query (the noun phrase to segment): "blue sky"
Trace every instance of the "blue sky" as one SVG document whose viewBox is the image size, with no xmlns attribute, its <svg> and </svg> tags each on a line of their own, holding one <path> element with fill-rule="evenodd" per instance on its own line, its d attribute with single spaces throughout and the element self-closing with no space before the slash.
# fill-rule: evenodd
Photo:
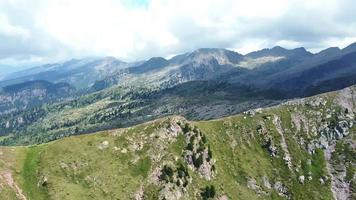
<svg viewBox="0 0 356 200">
<path fill-rule="evenodd" d="M 127 7 L 132 8 L 138 8 L 136 7 L 143 8 L 147 8 L 149 4 L 149 0 L 124 0 L 123 2 Z"/>
<path fill-rule="evenodd" d="M 243 0 L 94 0 L 0 0 L 0 73 L 4 73 L 5 69 L 14 69 L 20 66 L 29 66 L 75 58 L 94 56 L 114 56 L 126 61 L 142 60 L 154 56 L 166 57 L 204 47 L 228 48 L 243 53 L 263 48 L 279 45 L 288 48 L 304 46 L 309 50 L 315 52 L 330 46 L 336 46 L 343 47 L 356 41 L 356 1 L 350 0 Z"/>
</svg>

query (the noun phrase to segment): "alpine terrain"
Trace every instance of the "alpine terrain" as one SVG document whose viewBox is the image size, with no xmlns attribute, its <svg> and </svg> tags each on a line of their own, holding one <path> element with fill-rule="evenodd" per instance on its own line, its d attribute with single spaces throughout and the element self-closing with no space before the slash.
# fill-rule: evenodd
<svg viewBox="0 0 356 200">
<path fill-rule="evenodd" d="M 0 147 L 0 199 L 61 199 L 168 199 L 217 199 L 221 200 L 234 199 L 356 199 L 356 193 L 356 116 L 356 86 L 351 86 L 338 91 L 287 101 L 275 106 L 248 110 L 240 114 L 212 120 L 190 120 L 181 116 L 173 115 L 126 128 L 116 128 L 89 134 L 69 137 L 38 145 Z M 106 103 L 125 107 L 126 102 L 116 103 L 109 99 L 91 105 L 88 101 L 86 112 L 100 113 L 97 109 Z M 72 108 L 65 108 L 62 112 L 71 112 L 76 115 Z M 21 137 L 30 137 L 21 134 L 18 141 L 24 141 Z"/>
</svg>

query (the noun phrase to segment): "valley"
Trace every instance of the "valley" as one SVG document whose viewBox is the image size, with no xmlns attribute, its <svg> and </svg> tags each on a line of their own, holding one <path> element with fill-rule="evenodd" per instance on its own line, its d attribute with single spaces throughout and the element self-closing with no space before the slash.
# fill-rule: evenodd
<svg viewBox="0 0 356 200">
<path fill-rule="evenodd" d="M 356 1 L 348 0 L 168 0 L 0 0 L 0 200 L 356 200 Z"/>
<path fill-rule="evenodd" d="M 70 137 L 38 145 L 0 148 L 1 195 L 7 199 L 182 199 L 309 199 L 354 199 L 356 194 L 356 181 L 355 177 L 356 161 L 354 156 L 356 152 L 355 130 L 356 87 L 352 86 L 339 91 L 285 102 L 279 105 L 261 109 L 253 109 L 237 115 L 213 120 L 191 121 L 179 116 L 170 116 L 130 127 L 103 131 L 96 133 Z"/>
<path fill-rule="evenodd" d="M 180 115 L 190 120 L 202 120 L 215 119 L 241 113 L 250 109 L 276 105 L 291 99 L 304 97 L 344 88 L 355 84 L 356 48 L 354 43 L 343 49 L 333 48 L 313 54 L 309 52 L 304 48 L 286 49 L 278 46 L 270 49 L 264 49 L 244 55 L 225 49 L 203 48 L 167 59 L 159 57 L 154 57 L 146 61 L 134 62 L 124 62 L 112 57 L 75 59 L 61 63 L 49 64 L 33 68 L 8 75 L 0 83 L 3 87 L 0 93 L 0 135 L 4 138 L 0 141 L 1 145 L 23 145 L 36 144 L 51 141 L 68 136 L 81 134 L 110 129 L 126 127 L 171 115 Z"/>
</svg>

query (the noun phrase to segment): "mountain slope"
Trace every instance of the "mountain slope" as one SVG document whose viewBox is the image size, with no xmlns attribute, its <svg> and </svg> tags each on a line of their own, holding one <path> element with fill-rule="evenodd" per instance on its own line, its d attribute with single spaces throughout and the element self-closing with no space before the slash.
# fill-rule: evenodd
<svg viewBox="0 0 356 200">
<path fill-rule="evenodd" d="M 61 102 L 49 103 L 41 100 L 42 96 L 38 95 L 33 101 L 39 102 L 35 107 L 22 106 L 22 110 L 13 110 L 13 104 L 3 104 L 1 109 L 10 111 L 0 117 L 0 134 L 8 137 L 0 144 L 29 144 L 45 142 L 71 135 L 128 126 L 170 115 L 181 115 L 193 120 L 213 119 L 243 112 L 248 109 L 272 105 L 291 98 L 309 96 L 350 86 L 355 83 L 356 49 L 354 44 L 343 49 L 333 48 L 325 50 L 317 54 L 312 54 L 303 48 L 299 48 L 290 50 L 279 47 L 259 51 L 244 55 L 224 49 L 200 49 L 168 59 L 156 57 L 143 62 L 116 64 L 117 60 L 113 58 L 75 60 L 62 64 L 43 66 L 40 71 L 48 69 L 51 75 L 58 70 L 62 73 L 63 77 L 55 80 L 84 81 L 90 80 L 93 86 L 72 95 L 67 99 L 57 99 Z M 95 72 L 99 69 L 103 71 L 97 77 Z M 101 75 L 106 77 L 100 79 Z"/>
<path fill-rule="evenodd" d="M 28 147 L 5 147 L 0 149 L 0 181 L 4 188 L 0 192 L 1 196 L 11 199 L 22 194 L 28 199 L 165 199 L 298 199 L 354 199 L 356 194 L 356 161 L 355 136 L 356 87 L 350 87 L 340 91 L 304 99 L 299 99 L 266 109 L 252 110 L 236 116 L 210 121 L 191 122 L 181 117 L 169 117 L 124 129 L 117 129 L 93 134 L 70 137 L 45 144 Z M 15 181 L 9 184 L 9 178 Z"/>
<path fill-rule="evenodd" d="M 204 48 L 188 53 L 176 56 L 168 60 L 160 57 L 154 57 L 144 62 L 119 71 L 115 74 L 109 76 L 101 80 L 96 81 L 93 87 L 94 92 L 100 90 L 117 85 L 152 85 L 156 87 L 158 86 L 164 88 L 172 87 L 184 82 L 195 81 L 203 81 L 210 80 L 222 74 L 230 72 L 243 72 L 244 70 L 236 64 L 243 60 L 243 56 L 235 52 L 223 49 L 208 49 Z"/>
<path fill-rule="evenodd" d="M 45 142 L 75 134 L 79 134 L 120 127 L 126 127 L 135 124 L 169 115 L 182 115 L 190 119 L 198 120 L 205 119 L 212 119 L 239 113 L 248 109 L 270 105 L 280 102 L 278 98 L 278 94 L 273 91 L 260 91 L 254 88 L 237 85 L 233 85 L 223 82 L 194 81 L 180 84 L 174 87 L 165 89 L 158 88 L 136 87 L 114 87 L 103 90 L 74 99 L 53 104 L 37 107 L 36 110 L 26 110 L 22 112 L 12 113 L 4 115 L 0 118 L 0 134 L 8 137 L 0 143 L 5 145 L 22 144 L 29 144 Z M 19 117 L 24 119 L 21 125 L 16 122 Z M 7 124 L 13 124 L 13 126 L 7 126 Z"/>
<path fill-rule="evenodd" d="M 8 86 L 0 88 L 0 114 L 8 112 L 11 112 L 28 109 L 28 108 L 35 107 L 44 103 L 47 103 L 51 101 L 58 101 L 63 98 L 71 96 L 75 90 L 73 87 L 66 83 L 59 83 L 55 84 L 45 81 L 30 81 L 22 83 Z"/>
<path fill-rule="evenodd" d="M 324 73 L 322 71 L 323 67 L 321 66 L 329 65 L 328 77 L 323 76 L 319 78 L 336 78 L 341 78 L 348 75 L 347 74 L 349 71 L 353 72 L 353 61 L 350 61 L 354 55 L 356 51 L 356 42 L 343 49 L 335 48 L 329 48 L 318 53 L 300 62 L 295 63 L 290 67 L 285 70 L 277 71 L 261 79 L 257 79 L 256 84 L 261 86 L 272 87 L 278 88 L 279 86 L 283 90 L 282 84 L 286 83 L 290 80 L 292 81 L 302 74 L 308 74 L 309 72 L 318 71 L 318 73 Z M 294 89 L 300 87 L 305 87 L 306 84 L 310 84 L 307 86 L 311 86 L 311 82 L 307 82 L 299 85 L 297 83 L 294 87 Z M 345 65 L 341 67 L 345 70 L 345 74 L 339 73 L 340 69 L 340 65 Z M 318 77 L 314 77 L 314 81 L 319 81 Z M 346 62 L 348 64 L 345 66 Z"/>
<path fill-rule="evenodd" d="M 356 76 L 356 52 L 352 52 L 338 59 L 316 66 L 312 68 L 293 75 L 287 78 L 282 79 L 277 79 L 273 81 L 271 87 L 278 88 L 281 90 L 292 91 L 296 91 L 306 93 L 305 95 L 309 95 L 306 88 L 311 88 L 322 87 L 325 81 L 331 80 L 342 79 L 334 83 L 334 87 L 336 89 L 338 83 L 341 82 L 343 77 Z M 329 88 L 332 90 L 333 88 Z"/>
<path fill-rule="evenodd" d="M 270 49 L 264 49 L 246 54 L 247 57 L 254 58 L 264 57 L 269 56 L 273 56 L 277 57 L 280 56 L 298 59 L 302 59 L 302 60 L 306 58 L 314 56 L 313 55 L 313 54 L 309 52 L 304 48 L 303 47 L 290 50 L 288 50 L 279 46 L 277 46 Z"/>
<path fill-rule="evenodd" d="M 354 43 L 343 49 L 335 48 L 329 48 L 313 55 L 304 48 L 286 49 L 278 46 L 270 49 L 264 49 L 244 55 L 224 49 L 208 48 L 204 48 L 188 53 L 176 56 L 168 60 L 160 57 L 154 57 L 143 62 L 133 63 L 126 63 L 111 57 L 103 58 L 91 58 L 76 60 L 72 60 L 62 63 L 46 65 L 15 73 L 6 77 L 4 81 L 0 82 L 0 86 L 8 85 L 25 81 L 34 80 L 45 80 L 53 82 L 66 82 L 80 89 L 89 89 L 90 92 L 97 91 L 113 86 L 134 85 L 148 85 L 159 86 L 163 88 L 172 87 L 176 85 L 190 81 L 206 81 L 210 80 L 221 81 L 225 81 L 256 87 L 260 89 L 272 88 L 287 93 L 285 88 L 282 87 L 285 83 L 294 82 L 293 89 L 300 88 L 305 88 L 313 85 L 315 81 L 323 82 L 328 80 L 313 77 L 313 81 L 308 81 L 304 83 L 295 82 L 301 74 L 307 74 L 311 71 L 318 71 L 318 68 L 329 63 L 333 63 L 335 69 L 338 69 L 338 62 L 356 51 Z M 334 70 L 329 70 L 328 78 L 337 80 L 345 76 L 345 74 L 341 74 Z M 305 95 L 305 91 L 292 91 L 300 96 Z M 346 66 L 343 68 L 353 72 L 352 66 Z M 330 87 L 330 90 L 340 89 Z"/>
<path fill-rule="evenodd" d="M 96 81 L 104 78 L 109 75 L 114 73 L 120 69 L 124 68 L 128 66 L 128 64 L 117 59 L 112 57 L 107 57 L 103 58 L 94 58 L 78 59 L 74 59 L 61 63 L 49 64 L 14 73 L 6 76 L 3 79 L 0 83 L 0 86 L 5 86 L 24 82 L 34 80 L 44 80 L 54 82 L 66 82 L 78 88 L 86 88 L 92 85 Z"/>
</svg>

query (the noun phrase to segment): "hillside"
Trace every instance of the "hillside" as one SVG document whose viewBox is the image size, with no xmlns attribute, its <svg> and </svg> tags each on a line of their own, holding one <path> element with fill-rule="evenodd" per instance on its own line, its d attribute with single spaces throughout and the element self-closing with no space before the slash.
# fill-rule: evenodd
<svg viewBox="0 0 356 200">
<path fill-rule="evenodd" d="M 356 199 L 356 131 L 355 127 L 356 101 L 356 86 L 304 99 L 293 100 L 271 108 L 251 110 L 239 115 L 208 121 L 189 121 L 181 117 L 167 117 L 128 128 L 110 130 L 93 134 L 74 136 L 39 145 L 24 147 L 2 147 L 0 151 L 0 196 L 6 199 L 77 199 L 217 199 L 221 200 L 238 199 Z"/>
<path fill-rule="evenodd" d="M 14 112 L 2 115 L 0 119 L 0 136 L 6 136 L 6 139 L 0 141 L 0 145 L 25 145 L 46 142 L 72 135 L 131 126 L 136 124 L 170 115 L 181 115 L 191 120 L 199 120 L 214 119 L 235 114 L 240 113 L 248 109 L 273 105 L 279 102 L 277 95 L 272 91 L 261 91 L 251 88 L 243 86 L 227 84 L 223 82 L 217 82 L 197 81 L 195 82 L 183 83 L 174 87 L 165 89 L 134 86 L 136 87 L 115 87 L 109 88 L 73 99 L 55 103 L 49 104 L 18 112 Z M 17 122 L 19 118 L 23 119 L 21 124 Z"/>
<path fill-rule="evenodd" d="M 61 82 L 65 82 L 70 84 L 77 88 L 77 89 L 90 87 L 96 80 L 105 78 L 107 76 L 117 71 L 130 65 L 112 57 L 96 58 L 98 57 L 88 57 L 90 58 L 76 59 L 72 59 L 64 62 L 47 64 L 35 67 L 21 71 L 12 73 L 0 78 L 0 87 L 26 82 L 33 80 L 44 80 L 56 83 Z"/>
<path fill-rule="evenodd" d="M 0 133 L 5 139 L 0 141 L 0 145 L 26 145 L 46 142 L 68 136 L 130 126 L 171 115 L 179 115 L 191 120 L 204 120 L 215 119 L 240 113 L 246 110 L 274 105 L 295 98 L 300 98 L 337 90 L 354 85 L 356 81 L 356 43 L 342 49 L 336 48 L 329 48 L 317 53 L 310 53 L 305 48 L 287 49 L 278 46 L 270 49 L 264 49 L 244 55 L 229 50 L 217 48 L 203 48 L 167 59 L 160 57 L 154 57 L 145 61 L 126 63 L 112 57 L 75 59 L 60 63 L 49 64 L 10 74 L 0 82 L 3 91 L 9 91 L 13 90 L 18 92 L 6 93 L 0 92 Z"/>
<path fill-rule="evenodd" d="M 9 113 L 29 109 L 41 105 L 45 103 L 53 102 L 57 102 L 66 98 L 74 94 L 75 90 L 72 86 L 66 83 L 52 83 L 47 81 L 39 80 L 33 80 L 35 81 L 30 81 L 12 85 L 0 88 L 0 115 L 4 113 Z"/>
</svg>

